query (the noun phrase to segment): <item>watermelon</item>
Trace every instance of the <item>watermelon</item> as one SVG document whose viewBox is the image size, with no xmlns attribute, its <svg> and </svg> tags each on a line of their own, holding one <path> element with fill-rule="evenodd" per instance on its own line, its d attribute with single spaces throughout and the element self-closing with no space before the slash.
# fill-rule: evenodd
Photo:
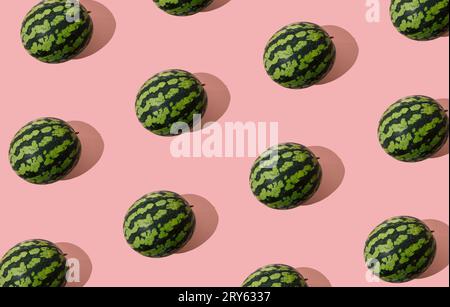
<svg viewBox="0 0 450 307">
<path fill-rule="evenodd" d="M 416 162 L 424 160 L 435 154 L 447 141 L 449 132 L 449 120 L 446 112 L 440 104 L 430 97 L 417 95 L 404 98 L 391 105 L 384 114 L 379 124 L 378 133 L 380 144 L 387 153 L 396 159 L 405 162 Z"/>
<path fill-rule="evenodd" d="M 19 243 L 9 250 L 3 257 L 0 262 L 0 287 L 63 287 L 66 283 L 66 260 L 65 256 L 59 248 L 52 243 L 45 240 L 36 239 Z"/>
<path fill-rule="evenodd" d="M 156 258 L 168 256 L 174 253 L 185 245 L 189 240 L 194 232 L 195 224 L 195 217 L 191 207 L 186 200 L 176 193 L 168 191 L 160 191 L 147 194 L 134 203 L 127 213 L 125 219 L 123 228 L 126 241 L 137 252 L 144 256 Z"/>
<path fill-rule="evenodd" d="M 290 266 L 282 264 L 272 264 L 260 268 L 247 277 L 242 286 L 243 287 L 263 287 L 267 288 L 272 287 L 308 287 L 306 280 L 304 278 L 297 270 Z"/>
<path fill-rule="evenodd" d="M 93 34 L 93 24 L 88 12 L 78 1 L 56 0 L 44 0 L 33 7 L 28 13 L 23 21 L 21 31 L 21 37 L 23 45 L 30 55 L 43 62 L 48 63 L 61 63 L 69 60 L 80 54 L 88 44 Z"/>
<path fill-rule="evenodd" d="M 443 35 L 449 28 L 449 0 L 392 0 L 390 8 L 391 18 L 394 25 L 400 33 L 413 40 L 424 41 L 435 39 Z"/>
<path fill-rule="evenodd" d="M 171 1 L 165 0 L 153 0 L 156 5 L 161 9 L 167 13 L 172 15 L 179 16 L 187 16 L 195 14 L 201 11 L 211 4 L 214 0 L 169 0 Z"/>
<path fill-rule="evenodd" d="M 400 216 L 386 220 L 375 228 L 370 234 L 365 244 L 364 256 L 368 268 L 377 276 L 381 279 L 387 282 L 397 283 L 406 282 L 416 278 L 426 271 L 433 261 L 436 253 L 436 243 L 432 232 L 423 222 L 416 218 L 407 216 Z"/>
<path fill-rule="evenodd" d="M 317 158 L 309 149 L 302 145 L 294 143 L 284 143 L 272 147 L 267 150 L 256 160 L 251 170 L 250 181 L 251 190 L 258 200 L 269 207 L 275 209 L 289 209 L 297 207 L 312 197 L 319 187 L 322 179 L 322 170 Z"/>
<path fill-rule="evenodd" d="M 22 178 L 30 183 L 39 184 L 49 184 L 58 181 L 67 175 L 76 166 L 81 154 L 81 143 L 76 133 L 70 125 L 62 120 L 55 118 L 41 118 L 28 123 L 16 133 L 10 145 L 9 154 L 9 161 L 14 171 Z"/>
<path fill-rule="evenodd" d="M 192 74 L 186 71 L 180 70 L 168 70 L 157 74 L 148 80 L 141 88 L 137 96 L 135 107 L 138 119 L 145 128 L 154 133 L 161 136 L 180 135 L 179 123 L 186 125 L 191 128 L 195 125 L 194 120 L 196 116 L 200 117 L 203 116 L 206 110 L 208 100 L 206 92 L 200 81 Z"/>
<path fill-rule="evenodd" d="M 293 89 L 300 89 L 309 87 L 319 82 L 326 76 L 333 66 L 336 58 L 336 49 L 332 39 L 325 30 L 315 24 L 307 22 L 302 22 L 289 25 L 281 29 L 270 39 L 265 49 L 264 58 L 264 66 L 269 76 L 276 82 L 282 86 Z"/>
</svg>

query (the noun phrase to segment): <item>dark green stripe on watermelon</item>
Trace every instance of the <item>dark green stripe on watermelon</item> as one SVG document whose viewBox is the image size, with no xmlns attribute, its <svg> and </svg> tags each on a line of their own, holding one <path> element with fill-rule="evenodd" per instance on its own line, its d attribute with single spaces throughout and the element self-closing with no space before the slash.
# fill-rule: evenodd
<svg viewBox="0 0 450 307">
<path fill-rule="evenodd" d="M 279 264 L 275 264 L 271 265 L 268 265 L 258 269 L 249 276 L 247 278 L 243 283 L 242 287 L 275 287 L 308 287 L 306 281 L 302 275 L 295 269 L 287 265 Z"/>
<path fill-rule="evenodd" d="M 173 0 L 169 1 L 165 0 L 153 0 L 156 5 L 161 9 L 167 13 L 172 15 L 179 16 L 187 16 L 195 14 L 201 11 L 211 4 L 214 0 Z"/>
<path fill-rule="evenodd" d="M 66 260 L 61 250 L 49 241 L 36 239 L 22 242 L 10 249 L 2 258 L 0 264 L 0 287 L 63 287 L 66 282 Z"/>
<path fill-rule="evenodd" d="M 30 183 L 39 184 L 48 184 L 59 180 L 66 176 L 76 165 L 81 155 L 81 144 L 74 130 L 65 122 L 59 119 L 53 118 L 42 118 L 31 122 L 26 125 L 17 132 L 10 145 L 9 154 L 9 161 L 14 171 L 22 178 Z"/>
<path fill-rule="evenodd" d="M 446 112 L 440 104 L 432 98 L 424 96 L 411 96 L 402 99 L 390 106 L 383 116 L 379 124 L 378 135 L 380 143 L 385 151 L 393 157 L 401 161 L 408 162 L 416 162 L 424 160 L 435 154 L 447 141 L 449 133 L 449 120 Z"/>
<path fill-rule="evenodd" d="M 435 39 L 443 35 L 449 28 L 449 0 L 392 0 L 390 8 L 392 22 L 399 32 L 411 39 L 422 41 Z"/>
<path fill-rule="evenodd" d="M 284 27 L 271 38 L 265 49 L 264 58 L 265 69 L 272 80 L 285 87 L 295 89 L 306 88 L 315 84 L 322 80 L 332 68 L 336 57 L 336 49 L 334 44 L 328 33 L 316 24 L 305 22 L 297 23 Z"/>
<path fill-rule="evenodd" d="M 167 136 L 180 134 L 179 129 L 174 129 L 179 123 L 183 123 L 192 128 L 195 114 L 201 116 L 205 113 L 207 105 L 207 95 L 201 83 L 195 76 L 188 72 L 181 70 L 168 70 L 155 75 L 142 86 L 137 96 L 135 107 L 137 116 L 142 125 L 150 131 L 158 135 Z"/>
<path fill-rule="evenodd" d="M 322 177 L 322 170 L 318 160 L 312 152 L 303 145 L 292 143 L 286 143 L 271 147 L 256 160 L 251 170 L 250 180 L 251 190 L 258 200 L 268 206 L 275 209 L 289 209 L 297 207 L 312 197 L 319 187 Z"/>
<path fill-rule="evenodd" d="M 93 34 L 93 24 L 88 12 L 79 2 L 72 3 L 66 0 L 44 0 L 32 8 L 23 21 L 21 31 L 21 36 L 22 42 L 26 50 L 34 57 L 42 62 L 51 63 L 60 63 L 71 59 L 81 53 L 87 46 Z"/>
<path fill-rule="evenodd" d="M 436 243 L 431 230 L 421 221 L 413 217 L 403 216 L 392 218 L 383 222 L 372 231 L 365 244 L 364 256 L 369 269 L 371 269 L 375 275 L 379 276 L 384 281 L 396 283 L 409 281 L 421 275 L 432 263 L 436 253 Z"/>
<path fill-rule="evenodd" d="M 148 257 L 164 257 L 172 254 L 181 248 L 188 242 L 192 235 L 195 227 L 195 216 L 189 204 L 179 195 L 173 192 L 165 191 L 161 191 L 148 194 L 144 196 L 136 202 L 132 206 L 127 213 L 124 222 L 124 235 L 129 245 L 137 252 Z"/>
</svg>

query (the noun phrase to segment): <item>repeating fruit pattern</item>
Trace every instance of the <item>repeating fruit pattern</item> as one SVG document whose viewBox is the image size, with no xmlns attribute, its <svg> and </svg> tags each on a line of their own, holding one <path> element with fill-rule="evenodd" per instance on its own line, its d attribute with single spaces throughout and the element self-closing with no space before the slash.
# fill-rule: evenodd
<svg viewBox="0 0 450 307">
<path fill-rule="evenodd" d="M 323 27 L 311 22 L 297 22 L 283 27 L 270 38 L 264 50 L 263 65 L 269 77 L 278 84 L 288 89 L 304 89 L 319 83 L 332 70 L 338 54 L 333 39 Z M 320 158 L 304 145 L 290 142 L 271 147 L 258 157 L 250 171 L 250 190 L 258 201 L 272 209 L 293 209 L 307 202 L 319 189 L 323 175 Z M 131 206 L 125 216 L 123 224 L 123 234 L 130 248 L 145 257 L 158 258 L 172 255 L 184 247 L 192 237 L 196 226 L 196 219 L 192 206 L 179 194 L 169 191 L 158 191 L 144 195 Z M 42 185 L 53 183 L 66 177 L 77 164 L 81 155 L 81 143 L 75 130 L 65 121 L 51 117 L 43 117 L 27 123 L 14 135 L 9 148 L 9 161 L 14 172 L 29 183 Z M 370 233 L 365 243 L 364 256 L 368 269 L 385 282 L 402 283 L 417 278 L 429 268 L 436 256 L 437 244 L 432 229 L 419 219 L 408 216 L 397 216 L 384 221 Z M 379 122 L 378 135 L 379 143 L 387 154 L 402 162 L 419 162 L 431 157 L 445 144 L 449 136 L 449 122 L 447 111 L 434 99 L 426 96 L 416 95 L 400 99 L 388 108 Z M 55 0 L 43 0 L 30 9 L 22 21 L 20 36 L 23 46 L 31 56 L 44 63 L 62 63 L 77 57 L 88 45 L 93 35 L 94 23 L 88 10 L 77 1 Z M 195 115 L 204 116 L 208 103 L 208 97 L 204 86 L 194 74 L 180 69 L 170 69 L 156 74 L 143 84 L 136 97 L 135 106 L 136 115 L 142 126 L 158 136 L 174 136 L 191 129 L 195 123 Z M 0 287 L 65 287 L 67 270 L 65 254 L 53 243 L 46 240 L 34 239 L 17 243 L 0 260 Z M 392 0 L 390 7 L 391 22 L 401 34 L 413 40 L 426 41 L 438 38 L 449 30 L 449 0 Z M 284 264 L 272 264 L 260 268 L 246 278 L 241 287 L 308 287 L 307 279 L 294 268 Z M 187 16 L 197 14 L 212 4 L 214 0 L 152 0 L 156 6 L 170 15 Z"/>
</svg>

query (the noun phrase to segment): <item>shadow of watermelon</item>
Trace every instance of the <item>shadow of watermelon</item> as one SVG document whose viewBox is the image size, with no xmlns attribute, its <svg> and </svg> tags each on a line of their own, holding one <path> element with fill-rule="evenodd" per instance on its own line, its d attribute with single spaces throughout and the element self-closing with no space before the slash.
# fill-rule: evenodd
<svg viewBox="0 0 450 307">
<path fill-rule="evenodd" d="M 70 126 L 77 132 L 81 143 L 82 148 L 80 160 L 75 167 L 63 180 L 69 180 L 78 177 L 87 172 L 95 166 L 100 159 L 103 154 L 104 148 L 104 143 L 102 138 L 99 132 L 95 128 L 88 124 L 84 122 L 78 121 L 69 121 Z"/>
<path fill-rule="evenodd" d="M 344 179 L 345 175 L 345 167 L 342 161 L 336 153 L 329 149 L 324 147 L 318 146 L 312 146 L 308 148 L 319 158 L 320 164 L 322 168 L 323 175 L 321 184 L 317 192 L 313 196 L 310 200 L 303 204 L 303 206 L 307 206 L 315 204 L 320 202 L 332 195 L 339 187 L 342 183 Z"/>
<path fill-rule="evenodd" d="M 94 30 L 92 38 L 90 42 L 80 55 L 74 58 L 77 59 L 82 59 L 90 56 L 94 54 L 100 50 L 108 44 L 114 35 L 116 28 L 116 22 L 113 14 L 102 4 L 96 1 L 90 0 L 81 0 L 81 4 L 84 5 L 89 12 L 94 24 Z"/>
<path fill-rule="evenodd" d="M 214 0 L 208 7 L 203 10 L 203 12 L 207 12 L 215 10 L 220 8 L 230 2 L 232 0 Z"/>
<path fill-rule="evenodd" d="M 306 267 L 301 267 L 303 268 L 296 268 L 296 269 L 307 281 L 309 287 L 332 287 L 332 286 L 329 280 L 320 272 L 314 269 Z"/>
<path fill-rule="evenodd" d="M 445 156 L 449 154 L 449 140 L 447 140 L 447 141 L 444 145 L 437 153 L 432 156 L 432 158 L 439 158 Z M 448 114 L 449 106 L 449 99 L 438 99 L 437 101 L 442 105 L 445 110 L 447 110 L 447 114 Z"/>
<path fill-rule="evenodd" d="M 206 91 L 208 96 L 208 104 L 205 115 L 202 119 L 202 123 L 206 124 L 211 122 L 215 122 L 219 120 L 225 113 L 229 107 L 231 99 L 231 95 L 229 90 L 223 81 L 217 77 L 211 74 L 207 73 L 195 73 L 195 75 L 204 85 Z"/>
<path fill-rule="evenodd" d="M 336 80 L 341 77 L 349 71 L 355 64 L 359 54 L 359 48 L 357 42 L 353 36 L 346 30 L 340 27 L 332 25 L 323 26 L 323 27 L 333 39 L 333 41 L 336 47 L 336 60 L 332 69 L 318 84 L 326 84 Z"/>
<path fill-rule="evenodd" d="M 193 236 L 186 245 L 176 253 L 183 253 L 191 251 L 197 248 L 203 244 L 213 235 L 217 228 L 219 219 L 218 214 L 213 205 L 206 199 L 201 196 L 192 194 L 188 194 L 186 195 L 182 195 L 188 202 L 192 206 L 196 219 L 196 225 Z"/>
<path fill-rule="evenodd" d="M 81 287 L 85 285 L 88 281 L 91 275 L 92 271 L 92 263 L 87 253 L 82 249 L 76 245 L 71 243 L 65 242 L 60 242 L 56 244 L 62 251 L 66 256 L 67 261 L 68 271 L 66 275 L 67 282 L 66 287 Z"/>
<path fill-rule="evenodd" d="M 436 256 L 433 262 L 426 272 L 425 272 L 418 278 L 422 279 L 425 278 L 430 277 L 444 270 L 449 264 L 449 227 L 446 223 L 436 220 L 431 219 L 427 220 L 424 220 L 425 224 L 432 230 L 436 241 L 437 247 L 437 251 Z"/>
</svg>

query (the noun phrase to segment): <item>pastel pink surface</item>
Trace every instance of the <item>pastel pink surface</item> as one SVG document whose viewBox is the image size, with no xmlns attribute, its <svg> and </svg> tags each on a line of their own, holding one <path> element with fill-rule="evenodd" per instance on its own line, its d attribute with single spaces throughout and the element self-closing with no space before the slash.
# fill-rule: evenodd
<svg viewBox="0 0 450 307">
<path fill-rule="evenodd" d="M 1 54 L 0 171 L 1 192 L 0 255 L 19 241 L 34 238 L 43 238 L 56 242 L 69 242 L 78 246 L 91 257 L 92 271 L 88 286 L 118 285 L 169 286 L 239 286 L 248 274 L 260 266 L 272 263 L 285 263 L 298 268 L 305 267 L 317 270 L 334 286 L 389 286 L 385 283 L 368 283 L 362 254 L 365 240 L 372 228 L 387 218 L 398 215 L 410 215 L 423 219 L 449 223 L 448 155 L 415 164 L 399 163 L 380 150 L 376 135 L 378 120 L 386 107 L 402 96 L 424 94 L 440 99 L 448 99 L 449 65 L 448 36 L 429 42 L 416 42 L 399 35 L 391 24 L 388 14 L 388 1 L 381 1 L 382 14 L 380 23 L 367 23 L 365 1 L 305 0 L 233 0 L 216 9 L 186 18 L 169 16 L 155 7 L 151 0 L 116 1 L 98 0 L 114 14 L 116 30 L 111 40 L 96 53 L 59 65 L 46 65 L 35 60 L 23 50 L 19 34 L 22 18 L 37 0 L 8 1 L 6 12 L 0 19 Z M 336 191 L 318 203 L 284 212 L 272 210 L 258 203 L 249 189 L 248 176 L 254 158 L 218 159 L 172 158 L 168 148 L 172 139 L 154 136 L 142 128 L 134 115 L 134 100 L 139 87 L 153 74 L 168 68 L 179 68 L 214 75 L 227 85 L 231 98 L 230 105 L 218 121 L 279 121 L 280 141 L 294 141 L 309 146 L 320 146 L 333 151 L 345 165 L 345 178 Z M 354 66 L 336 80 L 301 91 L 287 90 L 275 84 L 267 77 L 262 64 L 262 55 L 267 39 L 282 26 L 297 21 L 310 21 L 322 25 L 335 25 L 351 33 L 359 46 L 359 55 Z M 35 186 L 22 181 L 10 168 L 7 155 L 11 137 L 26 122 L 41 116 L 54 116 L 70 121 L 79 121 L 89 124 L 99 132 L 104 143 L 103 154 L 97 164 L 80 176 L 48 186 Z M 130 205 L 145 193 L 161 189 L 202 196 L 214 207 L 218 217 L 217 230 L 207 241 L 192 250 L 161 259 L 144 258 L 127 247 L 122 232 L 123 218 Z M 449 286 L 449 270 L 447 266 L 434 275 L 408 283 L 409 286 Z"/>
</svg>

